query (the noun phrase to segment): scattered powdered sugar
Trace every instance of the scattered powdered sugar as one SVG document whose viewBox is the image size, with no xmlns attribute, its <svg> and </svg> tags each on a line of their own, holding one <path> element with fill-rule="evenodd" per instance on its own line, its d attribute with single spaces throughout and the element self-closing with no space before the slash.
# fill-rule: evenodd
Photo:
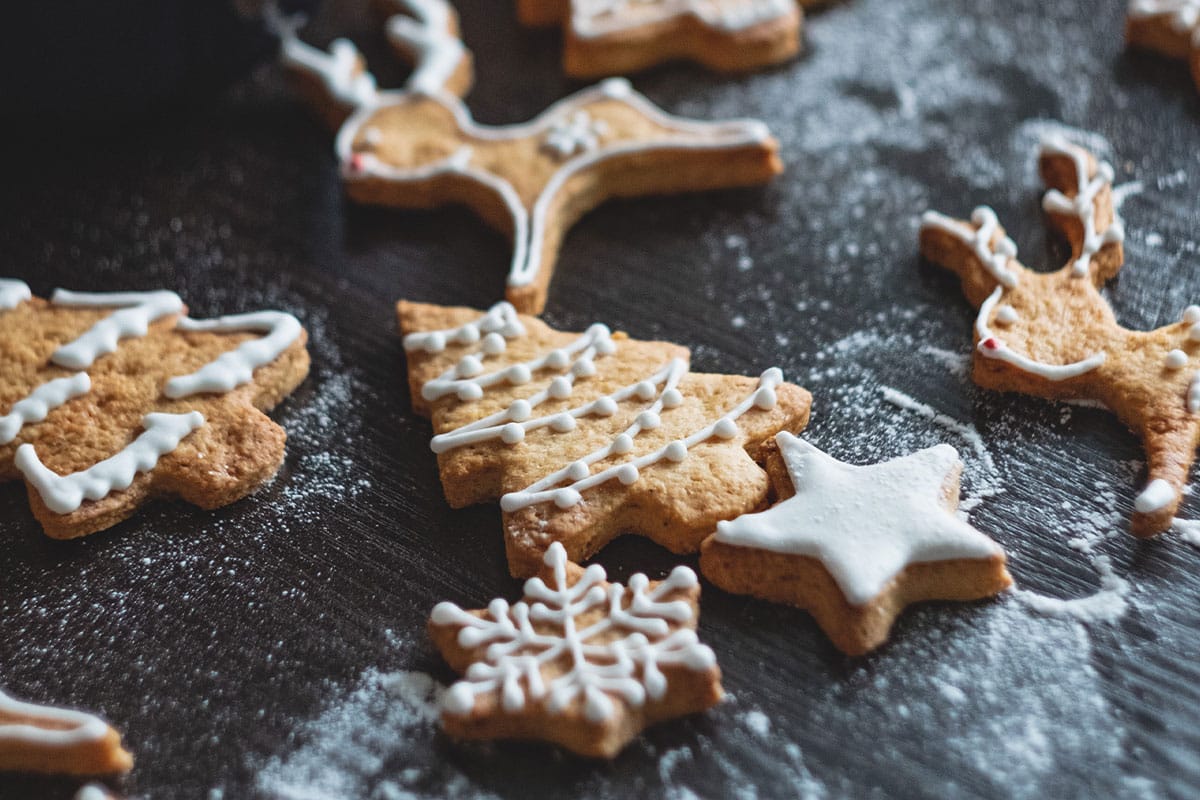
<svg viewBox="0 0 1200 800">
<path fill-rule="evenodd" d="M 1174 518 L 1172 525 L 1172 530 L 1178 533 L 1183 541 L 1196 547 L 1200 548 L 1200 520 L 1189 520 Z"/>
<path fill-rule="evenodd" d="M 1072 617 L 1082 622 L 1112 622 L 1123 616 L 1129 607 L 1126 598 L 1130 590 L 1129 582 L 1114 573 L 1110 559 L 1105 556 L 1097 556 L 1091 559 L 1099 574 L 1101 589 L 1094 594 L 1080 598 L 1064 599 L 1047 596 L 1023 589 L 1017 589 L 1015 593 L 1018 599 L 1039 614 L 1051 617 Z"/>
</svg>

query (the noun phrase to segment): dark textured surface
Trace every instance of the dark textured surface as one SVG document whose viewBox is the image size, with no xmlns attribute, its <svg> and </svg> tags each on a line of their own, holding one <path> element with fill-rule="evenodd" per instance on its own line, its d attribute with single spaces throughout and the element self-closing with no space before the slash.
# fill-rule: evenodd
<svg viewBox="0 0 1200 800">
<path fill-rule="evenodd" d="M 584 763 L 536 746 L 458 747 L 418 721 L 395 731 L 314 730 L 362 690 L 365 727 L 380 709 L 370 670 L 420 670 L 450 680 L 422 634 L 427 611 L 441 598 L 472 605 L 520 593 L 506 572 L 496 509 L 447 510 L 441 498 L 425 422 L 410 413 L 391 304 L 397 297 L 485 306 L 502 295 L 506 243 L 460 209 L 420 215 L 351 207 L 341 199 L 329 138 L 268 69 L 230 93 L 108 141 L 75 130 L 11 150 L 0 192 L 0 273 L 26 279 L 36 290 L 172 287 L 201 315 L 278 305 L 299 314 L 313 335 L 314 375 L 276 415 L 290 433 L 288 461 L 278 480 L 251 499 L 212 513 L 161 503 L 109 532 L 70 544 L 43 539 L 19 484 L 0 487 L 0 684 L 18 696 L 97 709 L 124 731 L 138 766 L 121 788 L 132 797 L 283 797 L 289 778 L 321 797 L 491 796 L 1186 797 L 1200 793 L 1196 712 L 1200 698 L 1200 553 L 1174 533 L 1140 544 L 1124 533 L 1141 470 L 1138 442 L 1104 412 L 979 392 L 946 364 L 969 351 L 971 314 L 953 281 L 917 261 L 915 216 L 928 205 L 965 217 L 975 203 L 993 203 L 1032 266 L 1058 266 L 1064 252 L 1043 234 L 1031 147 L 1054 120 L 1098 134 L 1122 181 L 1145 183 L 1126 205 L 1128 266 L 1108 293 L 1124 325 L 1147 328 L 1171 321 L 1200 294 L 1200 101 L 1183 64 L 1122 52 L 1119 2 L 979 4 L 960 0 L 851 0 L 810 17 L 807 55 L 782 69 L 731 81 L 682 64 L 636 76 L 634 85 L 670 110 L 697 116 L 763 116 L 781 139 L 788 172 L 768 189 L 613 203 L 585 218 L 567 239 L 545 318 L 571 330 L 598 319 L 641 338 L 662 337 L 692 346 L 698 370 L 755 372 L 774 363 L 814 392 L 813 441 L 846 460 L 877 460 L 945 439 L 966 458 L 965 496 L 989 485 L 1006 490 L 974 510 L 971 520 L 1006 546 L 1020 587 L 1054 597 L 1082 597 L 1097 590 L 1097 554 L 1131 585 L 1123 617 L 1088 624 L 1036 616 L 1019 601 L 913 610 L 900 621 L 890 645 L 863 661 L 841 658 L 803 613 L 706 590 L 702 634 L 717 650 L 733 700 L 705 716 L 659 727 L 610 765 Z M 464 32 L 481 72 L 469 103 L 482 122 L 521 122 L 573 88 L 558 71 L 558 34 L 521 31 L 498 0 L 462 0 Z M 400 79 L 366 17 L 353 8 L 320 20 L 305 35 L 322 43 L 337 33 L 354 33 L 387 84 Z M 886 385 L 979 430 L 995 468 L 952 431 L 879 400 Z M 675 559 L 643 542 L 620 541 L 600 556 L 614 574 L 663 573 Z M 75 783 L 0 778 L 0 797 L 70 797 Z"/>
</svg>

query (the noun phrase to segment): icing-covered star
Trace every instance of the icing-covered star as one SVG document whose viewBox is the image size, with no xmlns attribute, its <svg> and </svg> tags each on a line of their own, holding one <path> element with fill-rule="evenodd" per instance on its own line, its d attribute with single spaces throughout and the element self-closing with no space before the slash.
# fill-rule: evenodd
<svg viewBox="0 0 1200 800">
<path fill-rule="evenodd" d="M 687 59 L 722 72 L 741 72 L 765 67 L 791 59 L 799 52 L 802 14 L 795 0 L 517 0 L 518 17 L 526 26 L 564 26 L 563 67 L 567 74 L 580 79 L 632 73 L 666 61 Z M 799 5 L 814 5 L 811 0 Z"/>
<path fill-rule="evenodd" d="M 1187 60 L 1190 66 L 1194 80 L 1200 87 L 1200 0 L 1130 0 L 1126 21 L 1126 40 L 1129 45 L 1155 51 L 1168 57 Z"/>
<path fill-rule="evenodd" d="M 300 42 L 288 26 L 278 25 L 285 65 L 298 74 L 328 117 L 342 123 L 335 142 L 348 195 L 356 201 L 407 208 L 429 208 L 450 204 L 466 204 L 487 222 L 510 235 L 514 246 L 505 297 L 521 312 L 541 313 L 562 239 L 577 219 L 609 198 L 667 194 L 763 184 L 782 171 L 777 142 L 764 124 L 756 120 L 694 121 L 665 113 L 621 79 L 611 79 L 563 99 L 526 124 L 490 127 L 476 123 L 459 96 L 468 88 L 462 76 L 470 73 L 468 55 L 459 40 L 452 10 L 441 0 L 404 0 L 386 27 L 394 45 L 418 64 L 403 90 L 378 92 L 364 81 L 361 57 L 349 42 L 338 40 L 327 54 Z"/>
<path fill-rule="evenodd" d="M 794 493 L 768 510 L 719 523 L 715 534 L 704 543 L 700 567 L 707 578 L 728 591 L 796 605 L 810 611 L 838 648 L 851 655 L 860 655 L 884 643 L 894 618 L 910 603 L 928 600 L 972 600 L 991 596 L 1011 585 L 1000 546 L 955 515 L 961 466 L 956 449 L 944 444 L 879 464 L 856 466 L 841 462 L 785 431 L 776 437 L 777 454 L 767 465 L 781 497 Z"/>
</svg>

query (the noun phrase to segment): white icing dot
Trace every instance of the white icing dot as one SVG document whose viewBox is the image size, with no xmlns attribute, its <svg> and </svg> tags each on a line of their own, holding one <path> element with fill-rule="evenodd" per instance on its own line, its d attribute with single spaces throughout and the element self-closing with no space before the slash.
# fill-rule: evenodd
<svg viewBox="0 0 1200 800">
<path fill-rule="evenodd" d="M 500 438 L 506 444 L 512 445 L 523 441 L 525 434 L 524 427 L 516 423 L 507 423 L 501 430 Z"/>
<path fill-rule="evenodd" d="M 446 693 L 442 702 L 443 708 L 449 713 L 456 715 L 464 715 L 470 713 L 474 706 L 474 694 L 470 685 L 464 681 L 452 686 Z"/>
<path fill-rule="evenodd" d="M 1195 323 L 1197 324 L 1193 324 L 1188 333 L 1188 338 L 1192 341 L 1200 341 L 1200 323 Z"/>
<path fill-rule="evenodd" d="M 483 390 L 478 384 L 469 382 L 462 385 L 456 390 L 456 394 L 459 399 L 463 401 L 473 401 L 482 398 L 483 394 Z"/>
<path fill-rule="evenodd" d="M 676 440 L 668 444 L 664 453 L 665 457 L 670 461 L 677 463 L 681 462 L 687 457 L 688 451 L 687 446 L 681 441 Z"/>
<path fill-rule="evenodd" d="M 1173 349 L 1167 355 L 1165 359 L 1165 364 L 1167 368 L 1173 370 L 1183 368 L 1188 362 L 1188 357 L 1186 353 L 1179 349 Z"/>
<path fill-rule="evenodd" d="M 565 399 L 571 396 L 572 392 L 572 384 L 568 379 L 562 376 L 558 376 L 552 380 L 547 390 L 550 397 L 556 399 Z"/>
<path fill-rule="evenodd" d="M 444 335 L 439 332 L 428 334 L 423 348 L 426 352 L 433 353 L 442 352 L 445 348 L 446 344 Z"/>
<path fill-rule="evenodd" d="M 632 437 L 625 433 L 622 433 L 614 438 L 610 448 L 612 452 L 619 455 L 628 453 L 632 451 L 634 445 Z"/>
<path fill-rule="evenodd" d="M 639 478 L 639 472 L 636 466 L 632 464 L 625 464 L 618 468 L 616 472 L 617 479 L 624 485 L 631 485 Z"/>
<path fill-rule="evenodd" d="M 719 420 L 715 423 L 713 430 L 714 435 L 722 439 L 730 439 L 735 437 L 738 432 L 738 428 L 736 424 L 733 420 L 726 417 Z"/>
<path fill-rule="evenodd" d="M 575 429 L 576 425 L 575 418 L 569 414 L 565 413 L 555 415 L 551 420 L 550 426 L 555 432 L 564 433 Z"/>
<path fill-rule="evenodd" d="M 531 380 L 531 373 L 528 367 L 523 364 L 517 364 L 506 369 L 504 373 L 504 378 L 511 384 L 518 385 L 526 383 Z"/>
<path fill-rule="evenodd" d="M 615 343 L 609 338 L 606 336 L 596 341 L 594 347 L 597 353 L 604 356 L 610 355 L 614 353 L 616 349 Z"/>
<path fill-rule="evenodd" d="M 610 397 L 605 396 L 597 399 L 591 406 L 592 413 L 604 417 L 610 416 L 616 412 L 617 408 L 616 402 Z"/>
<path fill-rule="evenodd" d="M 1194 324 L 1200 322 L 1200 306 L 1196 305 L 1189 305 L 1184 311 L 1182 317 L 1183 322 L 1190 324 Z"/>
<path fill-rule="evenodd" d="M 515 338 L 524 334 L 524 329 L 518 321 L 514 320 L 507 323 L 499 332 L 506 338 Z"/>
<path fill-rule="evenodd" d="M 486 355 L 497 355 L 504 352 L 507 346 L 504 337 L 497 333 L 493 332 L 488 334 L 484 338 L 481 345 L 482 352 Z"/>
<path fill-rule="evenodd" d="M 590 359 L 583 358 L 577 361 L 572 365 L 571 372 L 574 376 L 581 378 L 594 376 L 596 373 L 596 368 L 594 362 Z"/>
<path fill-rule="evenodd" d="M 570 362 L 570 358 L 566 351 L 557 349 L 550 352 L 545 358 L 545 364 L 552 369 L 561 369 L 566 367 Z"/>
<path fill-rule="evenodd" d="M 640 413 L 636 419 L 638 426 L 644 430 L 653 430 L 660 426 L 661 420 L 658 414 L 648 410 Z"/>
<path fill-rule="evenodd" d="M 507 411 L 507 416 L 512 420 L 519 422 L 529 419 L 532 412 L 532 408 L 529 402 L 523 399 L 519 399 L 512 402 Z"/>
<path fill-rule="evenodd" d="M 663 392 L 662 399 L 662 406 L 667 409 L 672 409 L 681 405 L 683 401 L 683 397 L 680 391 L 675 388 L 669 388 Z"/>
<path fill-rule="evenodd" d="M 556 506 L 561 509 L 569 508 L 578 504 L 582 498 L 578 491 L 568 488 L 556 490 L 553 494 L 553 501 Z"/>
<path fill-rule="evenodd" d="M 483 370 L 482 364 L 480 363 L 479 359 L 471 355 L 466 355 L 458 363 L 456 367 L 456 374 L 460 377 L 473 377 L 480 374 Z"/>
<path fill-rule="evenodd" d="M 573 481 L 578 481 L 587 477 L 590 473 L 590 468 L 584 461 L 574 461 L 567 469 L 566 476 Z"/>
<path fill-rule="evenodd" d="M 479 329 L 472 325 L 468 325 L 459 329 L 455 336 L 455 340 L 459 343 L 464 344 L 471 344 L 477 342 L 480 337 Z"/>
<path fill-rule="evenodd" d="M 753 402 L 756 407 L 761 410 L 769 410 L 774 408 L 777 403 L 776 393 L 772 388 L 764 386 L 760 388 L 755 392 Z"/>
<path fill-rule="evenodd" d="M 657 390 L 655 385 L 649 381 L 642 381 L 635 385 L 634 393 L 640 400 L 649 400 L 655 397 Z"/>
<path fill-rule="evenodd" d="M 1010 305 L 1005 304 L 1000 306 L 997 310 L 996 319 L 996 323 L 1007 325 L 1014 323 L 1020 318 L 1015 309 Z"/>
</svg>

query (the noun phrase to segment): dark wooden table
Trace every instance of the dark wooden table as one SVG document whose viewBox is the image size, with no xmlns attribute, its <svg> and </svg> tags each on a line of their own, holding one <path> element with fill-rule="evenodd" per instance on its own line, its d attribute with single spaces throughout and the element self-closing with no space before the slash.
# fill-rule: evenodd
<svg viewBox="0 0 1200 800">
<path fill-rule="evenodd" d="M 582 220 L 567 239 L 545 318 L 567 330 L 598 319 L 641 338 L 662 337 L 692 346 L 698 370 L 754 373 L 776 363 L 816 396 L 809 438 L 844 460 L 875 461 L 945 440 L 966 459 L 965 496 L 1001 487 L 971 518 L 1007 548 L 1016 582 L 1024 591 L 1071 599 L 1095 593 L 1105 561 L 1129 584 L 1124 615 L 1089 622 L 1034 614 L 1018 596 L 987 604 L 923 607 L 904 615 L 889 645 L 867 659 L 842 658 L 804 613 L 705 589 L 702 635 L 718 652 L 731 700 L 708 714 L 658 727 L 609 765 L 584 762 L 536 745 L 461 746 L 442 738 L 413 697 L 414 672 L 451 680 L 422 632 L 428 610 L 442 598 L 473 606 L 520 591 L 506 571 L 496 508 L 449 511 L 441 497 L 426 423 L 410 411 L 392 305 L 397 297 L 485 306 L 501 296 L 509 247 L 464 210 L 406 213 L 350 206 L 342 199 L 328 136 L 268 68 L 220 97 L 167 116 L 116 141 L 62 132 L 48 144 L 10 151 L 0 194 L 0 273 L 26 279 L 36 290 L 171 287 L 200 315 L 280 306 L 301 316 L 312 335 L 313 375 L 275 415 L 289 431 L 289 457 L 279 478 L 253 498 L 212 513 L 164 502 L 106 533 L 66 544 L 43 538 L 18 484 L 0 487 L 0 684 L 18 696 L 94 708 L 123 730 L 138 764 L 121 791 L 143 798 L 396 797 L 1185 797 L 1199 794 L 1200 552 L 1175 533 L 1141 543 L 1126 534 L 1132 499 L 1143 479 L 1139 443 L 1105 412 L 979 391 L 961 373 L 974 319 L 953 281 L 916 258 L 916 217 L 927 206 L 964 216 L 979 202 L 994 204 L 1031 266 L 1059 267 L 1065 251 L 1045 235 L 1032 154 L 1039 135 L 1070 125 L 1114 162 L 1119 181 L 1144 183 L 1125 205 L 1128 265 L 1108 293 L 1124 325 L 1163 325 L 1200 297 L 1200 97 L 1182 64 L 1123 51 L 1121 2 L 1017 0 L 994 4 L 952 0 L 849 0 L 809 16 L 806 55 L 778 70 L 732 80 L 679 64 L 634 77 L 635 86 L 672 111 L 703 117 L 762 116 L 779 136 L 788 173 L 766 189 L 612 203 Z M 486 123 L 523 121 L 575 87 L 558 70 L 559 35 L 518 29 L 507 1 L 461 0 L 464 31 L 480 70 L 469 104 Z M 357 6 L 321 17 L 305 34 L 314 43 L 352 33 L 387 83 L 403 77 Z M 599 557 L 614 575 L 663 574 L 676 559 L 642 541 L 620 540 Z M 886 386 L 980 432 L 983 452 L 950 428 L 887 401 Z M 73 782 L 4 777 L 0 797 L 69 798 Z"/>
</svg>

